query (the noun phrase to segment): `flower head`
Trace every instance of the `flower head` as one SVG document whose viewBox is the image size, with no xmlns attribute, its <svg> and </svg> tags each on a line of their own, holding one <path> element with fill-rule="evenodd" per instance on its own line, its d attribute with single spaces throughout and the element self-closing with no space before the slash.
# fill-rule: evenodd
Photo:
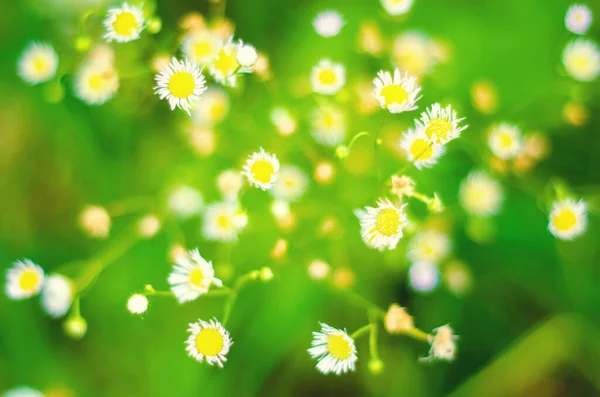
<svg viewBox="0 0 600 397">
<path fill-rule="evenodd" d="M 440 276 L 438 267 L 434 264 L 427 262 L 416 262 L 411 265 L 409 269 L 409 283 L 412 289 L 418 292 L 427 293 L 433 291 L 439 284 Z"/>
<path fill-rule="evenodd" d="M 346 137 L 346 117 L 344 112 L 342 109 L 335 106 L 326 105 L 318 108 L 313 114 L 312 132 L 311 133 L 312 137 L 319 143 L 333 147 L 342 144 Z"/>
<path fill-rule="evenodd" d="M 381 4 L 387 13 L 393 16 L 401 15 L 407 13 L 411 9 L 414 0 L 381 0 Z"/>
<path fill-rule="evenodd" d="M 337 11 L 333 10 L 328 10 L 330 11 L 325 11 L 318 14 L 313 21 L 313 26 L 317 34 L 323 37 L 332 37 L 337 35 L 345 24 L 345 22 L 342 17 Z"/>
<path fill-rule="evenodd" d="M 403 77 L 399 69 L 394 69 L 393 76 L 388 72 L 380 71 L 377 76 L 373 81 L 375 88 L 373 95 L 379 102 L 381 107 L 388 110 L 391 113 L 399 113 L 417 109 L 416 103 L 420 98 L 418 95 L 421 89 L 418 85 L 414 77 L 410 77 L 406 73 Z"/>
<path fill-rule="evenodd" d="M 224 45 L 223 41 L 219 35 L 210 30 L 195 30 L 197 31 L 192 31 L 186 35 L 182 43 L 182 51 L 186 58 L 193 61 L 200 66 L 208 66 L 213 60 L 223 46 Z"/>
<path fill-rule="evenodd" d="M 308 349 L 310 356 L 318 360 L 317 369 L 324 374 L 334 373 L 337 375 L 355 370 L 355 363 L 357 360 L 356 348 L 353 340 L 345 331 L 331 327 L 327 324 L 321 323 L 321 332 L 313 332 L 313 336 L 312 347 Z"/>
<path fill-rule="evenodd" d="M 488 143 L 491 150 L 494 155 L 501 159 L 511 159 L 519 155 L 523 148 L 523 141 L 520 129 L 516 126 L 506 123 L 502 123 L 493 127 L 489 136 Z"/>
<path fill-rule="evenodd" d="M 210 204 L 206 207 L 203 218 L 203 227 L 202 229 L 203 235 L 207 240 L 211 240 L 225 242 L 232 242 L 237 241 L 238 235 L 245 227 L 247 223 L 247 216 L 239 211 L 237 202 L 226 202 Z"/>
<path fill-rule="evenodd" d="M 565 27 L 573 33 L 578 34 L 584 34 L 589 28 L 592 22 L 592 13 L 590 9 L 586 6 L 581 4 L 575 4 L 570 6 L 566 13 L 565 18 Z"/>
<path fill-rule="evenodd" d="M 302 197 L 307 188 L 309 180 L 305 172 L 301 169 L 295 166 L 289 165 L 281 166 L 279 177 L 275 183 L 271 192 L 274 197 L 278 199 L 290 202 L 296 201 Z"/>
<path fill-rule="evenodd" d="M 321 59 L 317 65 L 312 68 L 311 77 L 311 84 L 314 92 L 325 95 L 332 95 L 336 93 L 344 86 L 346 78 L 345 75 L 345 67 L 340 63 L 335 63 L 328 59 Z"/>
<path fill-rule="evenodd" d="M 413 317 L 406 310 L 406 309 L 397 304 L 392 304 L 389 308 L 385 315 L 384 319 L 384 323 L 386 331 L 391 334 L 398 334 L 404 331 L 410 330 L 414 328 L 414 322 Z"/>
<path fill-rule="evenodd" d="M 28 259 L 14 262 L 12 267 L 7 270 L 6 275 L 6 283 L 5 290 L 8 297 L 15 300 L 25 299 L 38 294 L 42 287 L 44 282 L 44 271 L 40 266 Z"/>
<path fill-rule="evenodd" d="M 132 6 L 127 3 L 123 3 L 121 7 L 110 8 L 104 22 L 105 31 L 104 38 L 109 42 L 115 41 L 118 42 L 123 43 L 138 39 L 142 30 L 145 28 L 144 23 L 143 10 L 141 6 Z"/>
<path fill-rule="evenodd" d="M 25 386 L 20 386 L 9 390 L 2 395 L 2 397 L 46 397 L 43 393 L 35 389 Z"/>
<path fill-rule="evenodd" d="M 400 176 L 394 175 L 392 177 L 392 184 L 391 193 L 397 195 L 400 199 L 404 196 L 412 196 L 415 191 L 415 181 L 411 178 L 404 175 Z"/>
<path fill-rule="evenodd" d="M 171 286 L 171 290 L 179 302 L 182 303 L 193 300 L 208 292 L 211 285 L 221 287 L 223 282 L 219 279 L 214 277 L 214 269 L 211 261 L 207 261 L 200 255 L 197 249 L 189 252 L 188 257 L 178 257 L 172 271 L 168 277 L 168 281 Z"/>
<path fill-rule="evenodd" d="M 406 154 L 408 161 L 413 162 L 416 168 L 420 169 L 424 167 L 429 168 L 436 164 L 439 158 L 443 155 L 445 150 L 443 146 L 439 144 L 429 142 L 423 128 L 419 126 L 415 129 L 408 129 L 402 136 L 400 146 Z"/>
<path fill-rule="evenodd" d="M 55 50 L 50 44 L 44 43 L 32 42 L 27 47 L 19 59 L 18 64 L 18 74 L 26 83 L 33 85 L 52 79 L 56 73 L 58 66 L 58 56 Z"/>
<path fill-rule="evenodd" d="M 222 89 L 216 86 L 210 86 L 202 96 L 202 100 L 197 103 L 192 112 L 194 122 L 203 126 L 213 126 L 224 120 L 229 110 L 230 105 L 227 93 Z"/>
<path fill-rule="evenodd" d="M 238 171 L 234 170 L 225 170 L 218 175 L 217 180 L 217 187 L 219 191 L 225 200 L 235 200 L 243 186 L 244 182 L 243 177 Z"/>
<path fill-rule="evenodd" d="M 429 342 L 431 346 L 428 357 L 424 358 L 427 361 L 439 360 L 452 361 L 455 359 L 457 347 L 456 342 L 458 336 L 454 335 L 452 328 L 448 325 L 444 325 L 433 330 L 433 334 L 430 338 Z"/>
<path fill-rule="evenodd" d="M 204 77 L 196 64 L 186 59 L 182 61 L 172 58 L 171 63 L 160 72 L 155 78 L 157 84 L 154 89 L 156 94 L 162 99 L 167 99 L 172 111 L 177 107 L 191 115 L 190 110 L 195 103 L 206 90 Z"/>
<path fill-rule="evenodd" d="M 434 264 L 440 263 L 443 260 L 449 255 L 451 247 L 451 241 L 447 234 L 442 233 L 435 230 L 426 230 L 415 235 L 409 244 L 407 256 L 413 262 L 426 262 Z"/>
<path fill-rule="evenodd" d="M 269 190 L 273 187 L 279 176 L 280 165 L 276 155 L 265 152 L 261 147 L 259 152 L 256 152 L 249 156 L 243 168 L 242 175 L 245 175 L 252 186 L 265 190 Z"/>
<path fill-rule="evenodd" d="M 440 104 L 436 103 L 421 114 L 421 119 L 416 121 L 423 129 L 428 142 L 433 143 L 444 144 L 459 137 L 461 132 L 469 126 L 459 126 L 459 123 L 465 118 L 458 118 L 456 113 L 449 104 L 446 108 L 442 108 Z"/>
<path fill-rule="evenodd" d="M 549 217 L 549 221 L 548 228 L 555 237 L 565 240 L 570 240 L 584 233 L 587 227 L 587 204 L 582 200 L 576 201 L 572 199 L 566 199 L 554 202 Z"/>
<path fill-rule="evenodd" d="M 258 60 L 258 54 L 255 47 L 251 45 L 247 44 L 242 44 L 236 53 L 236 58 L 241 67 L 250 68 L 254 66 Z"/>
<path fill-rule="evenodd" d="M 381 251 L 385 249 L 394 249 L 403 235 L 403 229 L 407 223 L 407 217 L 404 211 L 404 206 L 398 208 L 387 199 L 379 199 L 377 207 L 365 207 L 365 211 L 359 213 L 361 229 L 361 235 L 366 244 Z"/>
<path fill-rule="evenodd" d="M 435 43 L 430 36 L 423 32 L 419 31 L 407 31 L 397 36 L 393 41 L 391 51 L 392 60 L 396 67 L 414 76 L 422 76 L 430 72 L 438 61 L 435 56 Z"/>
<path fill-rule="evenodd" d="M 190 357 L 200 362 L 206 361 L 210 365 L 217 365 L 221 368 L 227 360 L 226 357 L 233 342 L 230 337 L 229 333 L 218 320 L 214 319 L 207 322 L 199 319 L 197 322 L 189 324 L 188 332 L 190 335 L 186 341 L 186 349 Z"/>
<path fill-rule="evenodd" d="M 489 176 L 484 172 L 480 171 L 472 171 L 460 185 L 459 197 L 462 205 L 469 213 L 476 216 L 487 217 L 497 214 L 501 207 L 503 199 L 503 193 L 501 185 L 494 179 Z"/>
<path fill-rule="evenodd" d="M 80 67 L 75 78 L 75 95 L 87 103 L 93 105 L 99 105 L 104 103 L 113 97 L 119 88 L 119 82 L 117 73 L 112 64 L 104 61 L 93 61 L 89 60 Z"/>
<path fill-rule="evenodd" d="M 563 52 L 562 61 L 567 73 L 576 80 L 585 82 L 595 80 L 600 74 L 600 50 L 597 44 L 587 39 L 579 38 L 568 43 Z"/>
<path fill-rule="evenodd" d="M 72 281 L 63 275 L 57 274 L 53 274 L 46 278 L 41 294 L 41 298 L 42 306 L 45 311 L 50 317 L 57 318 L 64 317 L 70 308 L 74 298 L 74 286 Z"/>
<path fill-rule="evenodd" d="M 134 294 L 128 299 L 127 306 L 127 310 L 133 314 L 142 314 L 146 312 L 149 304 L 148 299 L 145 295 L 139 294 Z"/>
<path fill-rule="evenodd" d="M 237 74 L 251 72 L 251 69 L 239 63 L 237 53 L 245 46 L 241 40 L 235 44 L 232 37 L 218 52 L 210 64 L 209 71 L 212 77 L 220 84 L 233 87 L 237 85 Z"/>
<path fill-rule="evenodd" d="M 171 190 L 167 198 L 167 206 L 170 212 L 179 218 L 187 218 L 199 214 L 203 208 L 204 202 L 202 195 L 198 190 L 190 186 L 184 185 L 180 185 Z"/>
</svg>

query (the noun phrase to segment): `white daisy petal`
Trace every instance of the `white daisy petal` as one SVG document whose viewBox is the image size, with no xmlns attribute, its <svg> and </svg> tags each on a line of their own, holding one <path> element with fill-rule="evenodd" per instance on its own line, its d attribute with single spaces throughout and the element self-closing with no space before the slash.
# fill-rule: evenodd
<svg viewBox="0 0 600 397">
<path fill-rule="evenodd" d="M 172 111 L 177 107 L 183 110 L 190 115 L 191 108 L 206 90 L 205 79 L 197 65 L 191 61 L 186 59 L 182 61 L 173 58 L 170 64 L 161 71 L 155 78 L 157 84 L 154 89 L 159 98 L 168 100 Z"/>
<path fill-rule="evenodd" d="M 186 261 L 179 259 L 177 264 L 173 266 L 173 270 L 168 277 L 168 281 L 171 286 L 171 290 L 179 302 L 182 303 L 193 300 L 208 292 L 211 285 L 222 285 L 221 281 L 214 278 L 214 270 L 211 262 L 204 259 L 197 250 L 189 251 L 189 256 Z"/>
<path fill-rule="evenodd" d="M 186 350 L 191 357 L 200 362 L 206 361 L 210 365 L 217 365 L 221 368 L 227 360 L 226 357 L 233 342 L 230 337 L 229 332 L 223 327 L 221 323 L 214 319 L 207 322 L 199 319 L 196 323 L 190 323 L 188 331 L 190 335 L 186 341 Z"/>
<path fill-rule="evenodd" d="M 576 201 L 572 199 L 566 199 L 554 202 L 549 217 L 549 221 L 548 228 L 555 237 L 565 240 L 570 240 L 584 233 L 587 227 L 587 204 L 582 200 Z"/>
<path fill-rule="evenodd" d="M 403 77 L 399 70 L 395 68 L 393 76 L 388 72 L 380 71 L 374 81 L 375 89 L 372 94 L 378 101 L 381 107 L 388 110 L 391 113 L 399 113 L 417 109 L 416 102 L 421 98 L 418 95 L 421 89 L 418 85 L 415 77 L 410 77 L 406 73 Z"/>
<path fill-rule="evenodd" d="M 276 155 L 265 152 L 263 148 L 259 148 L 261 150 L 250 155 L 243 167 L 242 175 L 246 176 L 252 186 L 265 190 L 269 190 L 273 187 L 279 176 L 280 165 Z"/>
<path fill-rule="evenodd" d="M 145 27 L 144 23 L 143 10 L 142 6 L 132 6 L 127 3 L 123 3 L 121 7 L 110 8 L 104 21 L 105 32 L 104 37 L 108 42 L 117 41 L 115 42 L 123 43 L 138 39 L 142 31 Z"/>
<path fill-rule="evenodd" d="M 50 44 L 45 43 L 31 42 L 18 60 L 18 74 L 26 83 L 33 85 L 50 80 L 54 77 L 58 68 L 58 55 Z"/>
<path fill-rule="evenodd" d="M 321 332 L 313 332 L 313 336 L 312 347 L 308 349 L 308 353 L 314 358 L 318 359 L 317 369 L 324 374 L 334 373 L 337 375 L 355 370 L 355 364 L 358 358 L 354 341 L 345 331 L 331 327 L 329 325 L 321 323 Z"/>
</svg>

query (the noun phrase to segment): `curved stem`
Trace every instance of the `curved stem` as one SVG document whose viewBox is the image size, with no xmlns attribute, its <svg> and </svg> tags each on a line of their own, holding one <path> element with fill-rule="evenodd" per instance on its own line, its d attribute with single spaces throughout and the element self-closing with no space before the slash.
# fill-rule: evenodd
<svg viewBox="0 0 600 397">
<path fill-rule="evenodd" d="M 241 276 L 236 282 L 233 288 L 229 291 L 229 295 L 228 299 L 225 304 L 222 324 L 225 326 L 230 316 L 231 311 L 233 306 L 242 287 L 250 281 L 255 280 L 258 276 L 258 271 L 253 271 Z"/>
<path fill-rule="evenodd" d="M 360 336 L 373 328 L 373 324 L 370 323 L 358 329 L 351 334 L 350 335 L 351 338 L 354 339 L 358 338 Z"/>
</svg>

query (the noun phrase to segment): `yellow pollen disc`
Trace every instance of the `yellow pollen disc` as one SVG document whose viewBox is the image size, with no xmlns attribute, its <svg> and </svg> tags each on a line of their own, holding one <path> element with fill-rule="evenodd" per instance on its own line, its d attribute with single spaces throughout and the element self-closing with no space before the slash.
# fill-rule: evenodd
<svg viewBox="0 0 600 397">
<path fill-rule="evenodd" d="M 210 57 L 215 53 L 214 48 L 211 42 L 207 41 L 203 41 L 196 43 L 194 46 L 194 52 L 196 57 L 201 58 L 205 58 Z"/>
<path fill-rule="evenodd" d="M 229 216 L 225 215 L 221 215 L 217 217 L 217 224 L 222 228 L 229 228 L 231 225 L 231 220 Z"/>
<path fill-rule="evenodd" d="M 41 57 L 39 57 L 34 59 L 33 64 L 35 70 L 40 73 L 45 71 L 47 68 L 47 64 L 43 58 Z"/>
<path fill-rule="evenodd" d="M 236 58 L 235 51 L 231 50 L 227 51 L 223 49 L 219 51 L 219 52 L 216 58 L 213 63 L 213 66 L 218 70 L 225 76 L 231 75 L 238 69 L 239 65 Z"/>
<path fill-rule="evenodd" d="M 334 114 L 332 112 L 326 111 L 322 116 L 322 121 L 324 125 L 328 128 L 332 128 L 334 126 L 336 121 L 335 118 Z"/>
<path fill-rule="evenodd" d="M 333 71 L 329 69 L 325 69 L 325 70 L 320 71 L 318 77 L 319 82 L 323 85 L 330 85 L 334 84 L 336 80 L 336 76 L 334 72 Z"/>
<path fill-rule="evenodd" d="M 30 292 L 34 290 L 37 286 L 40 278 L 38 274 L 34 270 L 28 269 L 23 271 L 19 280 L 19 285 L 22 290 L 26 292 Z"/>
<path fill-rule="evenodd" d="M 289 187 L 293 187 L 294 185 L 294 181 L 290 179 L 288 179 L 284 181 L 285 186 Z"/>
<path fill-rule="evenodd" d="M 190 73 L 186 72 L 177 72 L 172 75 L 169 81 L 168 88 L 172 95 L 178 98 L 185 98 L 189 97 L 193 93 L 195 86 L 195 81 L 193 77 Z"/>
<path fill-rule="evenodd" d="M 139 27 L 135 17 L 132 12 L 124 11 L 117 15 L 115 20 L 113 23 L 113 28 L 116 33 L 121 36 L 128 36 L 134 33 Z"/>
<path fill-rule="evenodd" d="M 507 148 L 511 146 L 513 141 L 511 136 L 508 134 L 503 134 L 501 135 L 500 136 L 500 145 L 505 148 Z"/>
<path fill-rule="evenodd" d="M 90 87 L 94 90 L 98 90 L 102 89 L 103 83 L 103 75 L 101 74 L 93 74 L 89 79 L 89 83 Z"/>
<path fill-rule="evenodd" d="M 189 283 L 193 284 L 194 286 L 201 287 L 205 277 L 202 271 L 199 267 L 196 267 L 190 271 L 189 276 Z"/>
<path fill-rule="evenodd" d="M 197 335 L 195 344 L 197 349 L 199 353 L 205 356 L 216 356 L 222 351 L 224 344 L 224 339 L 218 330 L 211 328 L 207 328 L 200 331 Z"/>
<path fill-rule="evenodd" d="M 349 358 L 352 352 L 352 347 L 350 343 L 343 335 L 337 334 L 329 336 L 327 343 L 327 349 L 329 353 L 333 357 L 338 360 L 345 360 Z"/>
<path fill-rule="evenodd" d="M 429 139 L 435 140 L 438 143 L 447 139 L 449 134 L 452 130 L 452 124 L 448 120 L 441 118 L 435 118 L 429 122 L 425 130 L 425 133 Z"/>
<path fill-rule="evenodd" d="M 421 138 L 416 138 L 413 142 L 410 148 L 410 152 L 414 159 L 422 160 L 426 160 L 430 159 L 433 155 L 433 148 L 428 142 Z"/>
<path fill-rule="evenodd" d="M 255 180 L 262 183 L 269 183 L 272 177 L 275 172 L 273 165 L 269 161 L 265 160 L 258 160 L 251 166 L 250 172 Z"/>
<path fill-rule="evenodd" d="M 578 55 L 573 58 L 572 63 L 573 67 L 580 70 L 585 70 L 589 69 L 590 64 L 590 60 L 587 56 L 580 54 L 582 55 Z"/>
<path fill-rule="evenodd" d="M 219 100 L 219 101 L 214 103 L 210 108 L 209 114 L 210 113 L 211 120 L 220 120 L 224 115 L 226 111 L 226 106 L 223 102 Z"/>
<path fill-rule="evenodd" d="M 394 103 L 401 104 L 405 101 L 407 101 L 409 97 L 407 91 L 399 85 L 390 85 L 383 87 L 381 91 L 381 95 L 384 99 L 386 106 L 388 106 Z"/>
<path fill-rule="evenodd" d="M 576 223 L 576 217 L 574 213 L 569 209 L 562 209 L 558 214 L 554 216 L 553 221 L 555 228 L 561 231 L 567 231 L 574 227 Z"/>
<path fill-rule="evenodd" d="M 376 218 L 376 222 L 375 229 L 381 234 L 388 237 L 396 235 L 398 233 L 398 229 L 400 225 L 400 216 L 396 210 L 391 208 L 387 208 L 380 210 Z"/>
</svg>

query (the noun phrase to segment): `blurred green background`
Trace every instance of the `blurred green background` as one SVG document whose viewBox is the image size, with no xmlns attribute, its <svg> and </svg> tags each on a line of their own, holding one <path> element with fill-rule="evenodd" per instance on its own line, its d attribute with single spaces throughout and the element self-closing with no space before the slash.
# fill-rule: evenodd
<svg viewBox="0 0 600 397">
<path fill-rule="evenodd" d="M 574 191 L 596 205 L 600 196 L 599 83 L 577 84 L 561 74 L 560 55 L 570 36 L 562 24 L 569 2 L 561 0 L 417 0 L 408 17 L 395 20 L 386 15 L 378 1 L 325 1 L 229 0 L 225 14 L 236 24 L 236 35 L 270 56 L 274 89 L 250 77 L 244 80 L 242 91 L 231 93 L 231 114 L 216 130 L 218 146 L 212 157 L 197 157 L 182 135 L 187 117 L 182 111 L 173 112 L 152 93 L 153 73 L 145 72 L 121 79 L 118 96 L 101 107 L 87 106 L 72 95 L 72 71 L 84 56 L 72 49 L 81 15 L 102 2 L 22 1 L 0 4 L 0 266 L 5 270 L 15 258 L 29 257 L 50 272 L 65 263 L 91 257 L 126 233 L 137 215 L 118 217 L 107 241 L 85 238 L 76 221 L 85 204 L 105 205 L 132 197 L 152 197 L 159 212 L 168 188 L 182 182 L 199 188 L 207 203 L 220 200 L 214 179 L 223 169 L 240 168 L 246 156 L 261 146 L 277 154 L 282 163 L 296 164 L 312 174 L 311 162 L 301 148 L 309 145 L 314 156 L 340 164 L 333 184 L 322 186 L 312 180 L 306 196 L 293 207 L 299 223 L 292 232 L 280 232 L 269 212 L 270 195 L 248 188 L 242 201 L 250 222 L 232 251 L 231 262 L 235 275 L 270 265 L 277 276 L 270 284 L 253 283 L 241 292 L 228 326 L 234 342 L 224 370 L 203 365 L 187 357 L 184 347 L 188 322 L 221 316 L 221 298 L 200 299 L 182 306 L 167 298 L 155 298 L 143 319 L 130 315 L 125 306 L 128 297 L 149 283 L 164 291 L 170 267 L 168 252 L 174 238 L 167 228 L 152 240 L 143 240 L 104 272 L 80 303 L 89 328 L 82 341 L 73 341 L 63 334 L 61 323 L 45 317 L 36 299 L 15 302 L 0 294 L 0 392 L 23 383 L 62 396 L 461 396 L 600 396 L 600 252 L 598 220 L 591 214 L 587 234 L 573 242 L 557 242 L 547 230 L 547 183 L 553 176 L 565 179 Z M 345 63 L 349 83 L 392 67 L 387 55 L 378 59 L 356 52 L 358 26 L 366 19 L 376 22 L 387 39 L 413 28 L 449 43 L 453 57 L 423 80 L 421 109 L 432 101 L 451 102 L 467 119 L 470 127 L 433 169 L 409 172 L 426 193 L 439 192 L 450 213 L 454 256 L 468 263 L 475 281 L 471 293 L 458 298 L 443 287 L 428 295 L 417 295 L 407 287 L 404 249 L 382 254 L 364 247 L 352 209 L 374 204 L 377 187 L 374 168 L 356 173 L 353 163 L 373 164 L 370 141 L 362 139 L 344 163 L 310 140 L 310 122 L 301 118 L 298 132 L 290 138 L 279 137 L 268 118 L 273 106 L 286 105 L 299 117 L 311 112 L 315 101 L 298 93 L 312 66 L 323 56 Z M 460 337 L 456 362 L 425 364 L 416 361 L 427 354 L 428 345 L 380 333 L 380 353 L 386 369 L 377 377 L 367 370 L 367 339 L 358 340 L 358 371 L 341 377 L 320 375 L 306 351 L 319 321 L 351 331 L 367 323 L 366 314 L 333 289 L 308 277 L 307 264 L 320 257 L 336 268 L 349 268 L 357 274 L 353 290 L 384 307 L 395 301 L 408 308 L 424 331 L 449 322 Z M 468 219 L 457 203 L 458 184 L 471 169 L 489 168 L 480 158 L 486 149 L 485 130 L 491 123 L 506 120 L 548 134 L 553 153 L 528 174 L 501 178 L 507 197 L 502 211 L 493 221 L 496 236 L 489 243 L 474 242 L 465 229 Z M 209 12 L 207 1 L 158 1 L 155 8 L 164 25 L 161 33 L 115 47 L 118 70 L 125 76 L 160 50 L 175 53 L 178 18 L 191 11 Z M 55 46 L 67 74 L 62 81 L 66 94 L 59 103 L 48 102 L 48 88 L 27 86 L 16 75 L 16 60 L 30 40 L 48 40 Z M 198 219 L 181 223 L 187 245 L 220 265 L 228 261 L 227 247 L 203 240 Z M 499 93 L 500 108 L 492 117 L 478 113 L 469 102 L 471 85 L 480 78 L 495 82 Z M 310 23 L 318 11 L 337 9 L 348 22 L 337 37 L 325 40 L 315 34 Z M 563 105 L 574 98 L 589 107 L 590 120 L 584 129 L 565 124 L 562 115 Z M 349 137 L 362 130 L 375 131 L 383 114 L 379 111 L 369 116 L 353 115 Z M 333 237 L 319 237 L 317 230 L 323 218 L 334 214 L 341 225 Z M 390 117 L 383 132 L 391 134 L 412 122 L 417 113 Z M 386 176 L 404 165 L 388 149 L 380 161 Z M 269 254 L 278 238 L 289 240 L 288 257 L 275 261 Z M 100 41 L 101 17 L 89 20 L 89 31 Z M 589 35 L 597 38 L 599 24 L 594 24 Z M 600 3 L 590 2 L 593 11 L 600 15 Z"/>
</svg>

